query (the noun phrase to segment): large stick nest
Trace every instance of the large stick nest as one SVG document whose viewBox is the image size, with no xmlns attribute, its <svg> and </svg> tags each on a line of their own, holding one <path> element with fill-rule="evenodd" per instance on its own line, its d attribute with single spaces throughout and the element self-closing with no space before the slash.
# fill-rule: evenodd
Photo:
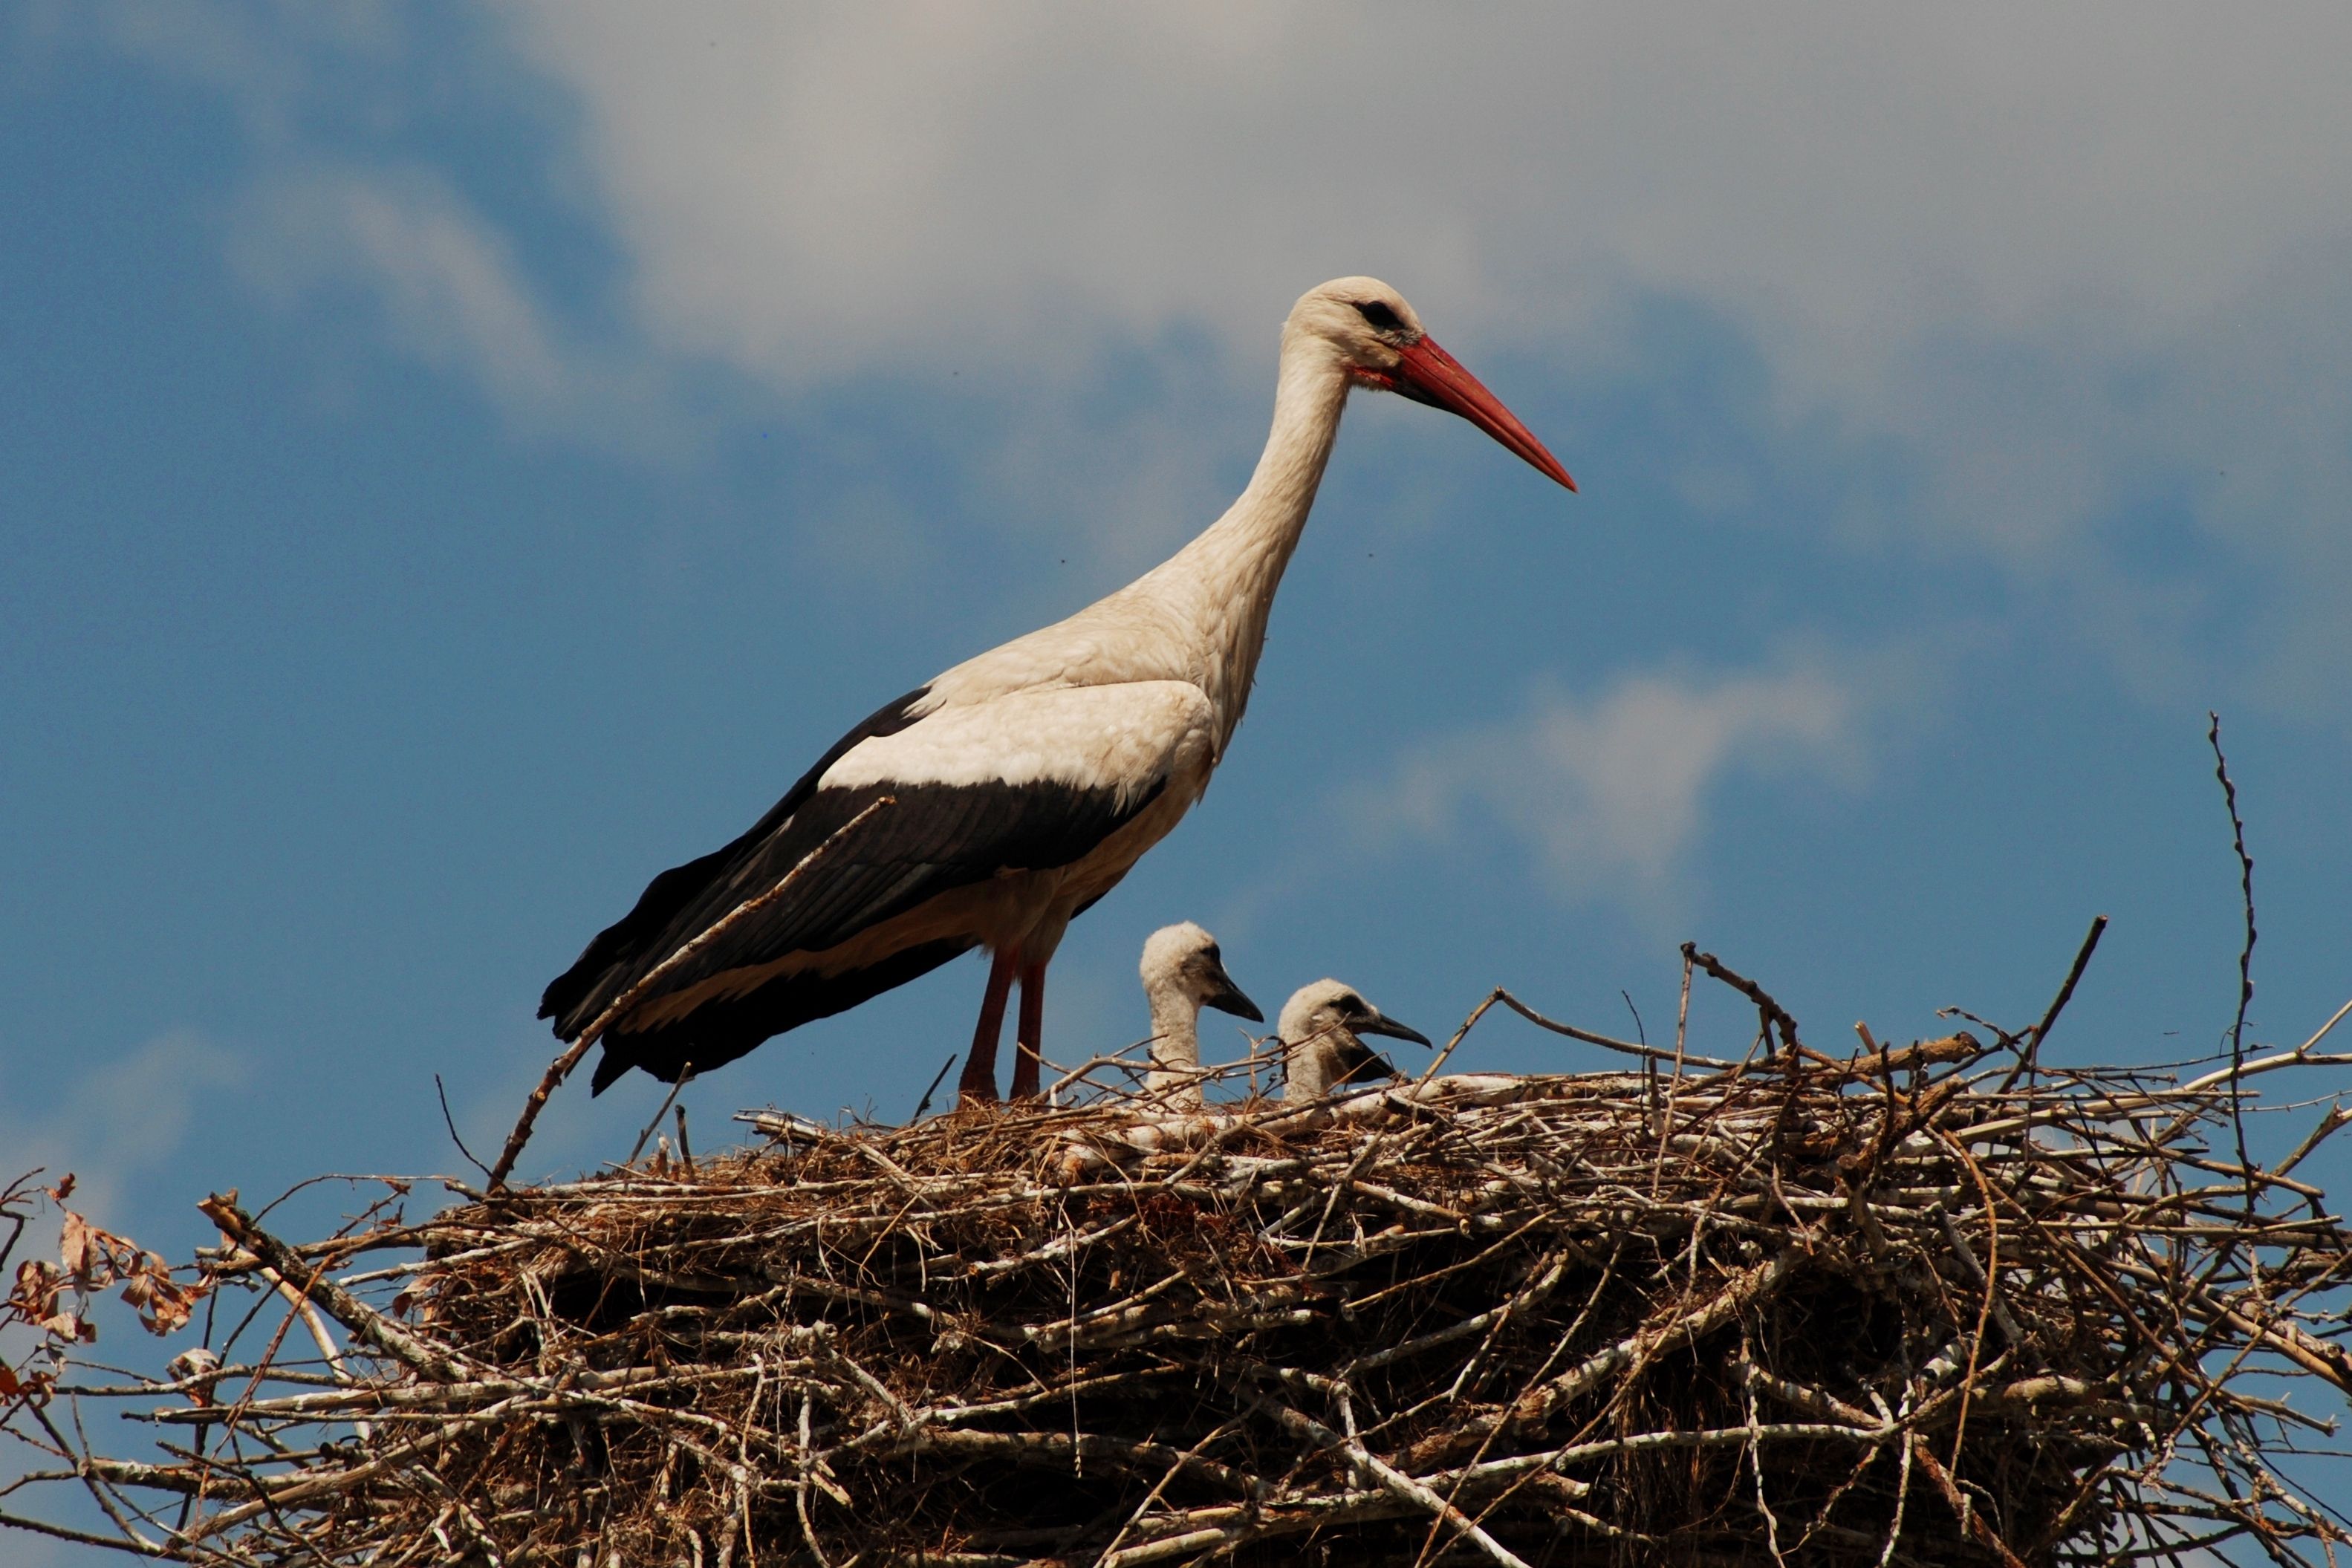
<svg viewBox="0 0 2352 1568">
<path fill-rule="evenodd" d="M 289 1248 L 226 1199 L 206 1206 L 229 1240 L 214 1270 L 339 1319 L 354 1343 L 337 1365 L 310 1361 L 298 1320 L 237 1365 L 89 1394 L 145 1394 L 182 1457 L 161 1465 L 74 1455 L 74 1478 L 163 1554 L 217 1563 L 878 1564 L 1694 1561 L 1904 1563 L 2118 1562 L 2237 1540 L 2285 1558 L 2345 1534 L 2277 1469 L 2301 1427 L 2285 1379 L 2314 1381 L 2329 1406 L 2352 1385 L 2335 1292 L 2352 1268 L 2352 1237 L 2284 1171 L 2250 1174 L 2206 1147 L 2243 1077 L 2024 1071 L 2019 1056 L 1965 1036 L 1838 1061 L 1811 1052 L 1766 998 L 1758 1050 L 1738 1065 L 1661 1052 L 1630 1073 L 1435 1079 L 1297 1110 L 1250 1098 L 1187 1117 L 1124 1092 L 891 1128 L 762 1118 L 766 1146 L 475 1198 L 429 1219 Z M 423 1253 L 362 1270 L 358 1256 L 390 1247 Z"/>
</svg>

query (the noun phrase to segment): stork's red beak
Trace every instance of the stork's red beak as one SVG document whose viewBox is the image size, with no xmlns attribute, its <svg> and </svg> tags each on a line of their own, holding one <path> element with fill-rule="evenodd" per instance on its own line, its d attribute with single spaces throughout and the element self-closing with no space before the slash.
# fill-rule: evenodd
<svg viewBox="0 0 2352 1568">
<path fill-rule="evenodd" d="M 1471 373 L 1431 339 L 1425 336 L 1402 350 L 1400 362 L 1391 378 L 1391 390 L 1408 398 L 1454 413 L 1468 420 L 1540 472 L 1573 492 L 1578 487 L 1564 467 L 1507 408 Z"/>
</svg>

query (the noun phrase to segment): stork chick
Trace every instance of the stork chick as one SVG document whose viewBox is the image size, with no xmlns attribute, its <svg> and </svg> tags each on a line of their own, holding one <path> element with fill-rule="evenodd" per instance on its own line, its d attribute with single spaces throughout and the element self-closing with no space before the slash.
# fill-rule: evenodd
<svg viewBox="0 0 2352 1568">
<path fill-rule="evenodd" d="M 1372 1082 L 1396 1074 L 1387 1060 L 1365 1045 L 1360 1036 L 1370 1035 L 1406 1040 L 1428 1048 L 1432 1042 L 1420 1032 L 1382 1014 L 1350 986 L 1328 978 L 1299 988 L 1283 1008 L 1276 1030 L 1286 1054 L 1285 1103 L 1297 1105 L 1320 1100 L 1347 1083 Z"/>
<path fill-rule="evenodd" d="M 1264 1014 L 1233 981 L 1223 966 L 1220 948 L 1214 938 L 1197 924 L 1183 922 L 1155 931 L 1144 944 L 1139 970 L 1152 1015 L 1150 1091 L 1171 1104 L 1196 1107 L 1202 1103 L 1197 1028 L 1199 1012 L 1204 1006 L 1262 1023 Z"/>
</svg>

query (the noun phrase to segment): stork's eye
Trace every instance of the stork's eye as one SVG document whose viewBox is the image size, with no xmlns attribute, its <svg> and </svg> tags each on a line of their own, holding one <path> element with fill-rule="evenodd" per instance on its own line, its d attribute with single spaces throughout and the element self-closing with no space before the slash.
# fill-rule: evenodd
<svg viewBox="0 0 2352 1568">
<path fill-rule="evenodd" d="M 1202 955 L 1211 965 L 1221 964 L 1221 949 L 1217 944 L 1212 943 L 1202 949 Z"/>
<path fill-rule="evenodd" d="M 1368 323 L 1377 330 L 1385 331 L 1397 329 L 1402 326 L 1401 319 L 1391 307 L 1381 301 L 1355 302 L 1355 308 Z"/>
</svg>

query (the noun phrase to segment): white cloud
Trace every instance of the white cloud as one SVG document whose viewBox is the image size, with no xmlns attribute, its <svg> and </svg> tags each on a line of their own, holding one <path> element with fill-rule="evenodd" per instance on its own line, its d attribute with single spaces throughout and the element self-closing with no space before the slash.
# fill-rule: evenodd
<svg viewBox="0 0 2352 1568">
<path fill-rule="evenodd" d="M 2352 228 L 2352 97 L 2340 88 L 2352 9 L 2129 3 L 1891 9 L 1862 4 L 1675 13 L 1633 5 L 1072 7 L 711 4 L 691 11 L 562 0 L 513 12 L 517 47 L 575 95 L 591 175 L 631 258 L 638 323 L 658 352 L 713 357 L 790 387 L 858 369 L 1007 371 L 1042 407 L 1056 374 L 1085 385 L 1097 343 L 1197 322 L 1222 346 L 1226 401 L 1251 402 L 1289 298 L 1323 276 L 1369 269 L 1399 283 L 1475 361 L 1507 342 L 1576 374 L 1644 374 L 1622 326 L 1630 298 L 1697 300 L 1754 340 L 1769 365 L 1769 445 L 1825 428 L 1906 465 L 1906 500 L 1844 521 L 1858 538 L 1992 560 L 2145 690 L 2197 683 L 2215 653 L 2181 630 L 2210 586 L 2101 526 L 2169 465 L 2228 443 L 2234 486 L 2185 497 L 2196 538 L 2258 583 L 2261 622 L 2223 690 L 2321 711 L 2343 700 L 2315 671 L 2346 647 L 2347 622 L 2309 585 L 2343 580 L 2347 524 L 2341 456 L 2352 441 L 2337 358 L 2302 346 L 2345 336 L 2352 308 L 2340 258 Z M 1174 430 L 1127 458 L 1152 481 L 1123 493 L 1053 464 L 1057 481 L 1122 504 L 1206 463 L 1202 430 Z M 1032 511 L 1076 514 L 1049 485 Z"/>
<path fill-rule="evenodd" d="M 1692 290 L 1808 338 L 1811 359 L 1866 360 L 1956 317 L 2019 324 L 2087 298 L 2160 318 L 2210 308 L 2257 276 L 2284 246 L 2343 228 L 2352 170 L 2329 152 L 2352 141 L 2352 115 L 2336 66 L 2352 48 L 2352 13 L 2323 7 L 2228 13 L 2179 4 L 1894 10 L 1863 5 L 1676 15 L 1616 5 L 1461 8 L 1230 5 L 1163 9 L 933 5 L 660 8 L 563 0 L 522 12 L 520 47 L 577 91 L 596 171 L 640 268 L 644 315 L 661 340 L 793 379 L 889 351 L 923 358 L 1092 317 L 1144 326 L 1195 315 L 1261 352 L 1273 318 L 1300 287 L 1336 272 L 1377 269 L 1423 297 L 1434 319 L 1495 333 L 1569 329 L 1618 281 Z"/>
<path fill-rule="evenodd" d="M 110 14 L 115 37 L 240 99 L 260 155 L 238 256 L 282 299 L 363 295 L 394 350 L 478 380 L 517 426 L 665 448 L 686 418 L 669 394 L 722 363 L 793 392 L 871 372 L 961 379 L 1024 410 L 971 476 L 993 511 L 1098 541 L 1122 562 L 1222 501 L 1199 477 L 1245 437 L 1167 401 L 1104 427 L 1095 410 L 1106 345 L 1159 344 L 1178 325 L 1214 345 L 1186 404 L 1259 414 L 1276 320 L 1300 287 L 1342 271 L 1388 275 L 1475 364 L 1508 345 L 1568 378 L 1646 384 L 1628 304 L 1664 298 L 1702 305 L 1760 350 L 1769 448 L 1825 434 L 1901 474 L 1840 520 L 1853 545 L 1991 563 L 2143 691 L 2341 716 L 2352 630 L 2323 590 L 2352 569 L 2342 350 L 2351 326 L 2352 98 L 2339 89 L 2352 10 L 2332 5 L 2229 9 L 2149 0 L 1893 9 L 1859 3 L 1675 12 L 1626 5 L 1098 7 L 950 4 L 646 6 L 617 0 L 541 0 L 484 22 L 577 110 L 548 172 L 567 201 L 597 210 L 619 244 L 618 327 L 568 318 L 490 214 L 461 198 L 451 174 L 323 160 L 303 128 L 341 85 L 358 82 L 347 145 L 433 116 L 430 28 L 313 23 L 302 11 L 260 11 L 206 42 L 184 0 L 123 0 Z M 2115 512 L 2226 448 L 2181 501 L 2200 565 L 2108 533 Z M 2241 631 L 2201 626 L 2228 575 L 2242 578 Z M 1687 488 L 1735 496 L 1740 476 L 1694 470 Z"/>
<path fill-rule="evenodd" d="M 1685 894 L 1688 857 L 1703 843 L 1710 800 L 1736 774 L 1808 779 L 1852 789 L 1868 777 L 1873 726 L 1902 689 L 1900 658 L 1884 662 L 1874 676 L 1846 675 L 1810 654 L 1744 673 L 1652 672 L 1624 675 L 1588 698 L 1554 687 L 1538 691 L 1517 717 L 1419 744 L 1401 760 L 1391 781 L 1354 801 L 1360 825 L 1375 841 L 1408 837 L 1450 842 L 1475 819 L 1497 825 L 1537 852 L 1552 890 L 1570 899 L 1616 898 L 1657 916 Z"/>
<path fill-rule="evenodd" d="M 192 1033 L 175 1030 L 152 1039 L 117 1060 L 79 1075 L 59 1100 L 44 1106 L 28 1105 L 26 1096 L 0 1083 L 0 1146 L 8 1164 L 0 1183 L 40 1166 L 52 1186 L 69 1171 L 78 1178 L 73 1207 L 102 1225 L 125 1225 L 127 1193 L 137 1178 L 164 1169 L 184 1144 L 205 1092 L 239 1082 L 247 1071 L 239 1058 Z"/>
</svg>

